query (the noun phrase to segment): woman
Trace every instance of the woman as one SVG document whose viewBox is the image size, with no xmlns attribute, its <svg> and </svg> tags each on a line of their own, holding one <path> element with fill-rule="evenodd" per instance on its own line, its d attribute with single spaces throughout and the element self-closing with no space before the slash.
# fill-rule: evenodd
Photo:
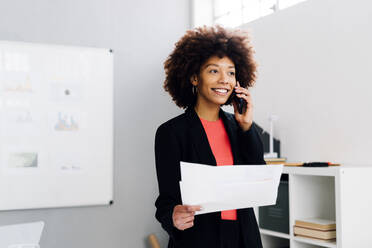
<svg viewBox="0 0 372 248">
<path fill-rule="evenodd" d="M 260 235 L 254 213 L 252 208 L 225 211 L 198 215 L 194 214 L 203 206 L 190 206 L 182 205 L 179 185 L 180 177 L 180 161 L 214 165 L 264 164 L 262 143 L 253 123 L 253 108 L 251 96 L 247 88 L 253 85 L 256 72 L 256 64 L 253 58 L 253 50 L 249 42 L 249 37 L 241 31 L 227 30 L 219 26 L 214 27 L 204 27 L 188 31 L 180 40 L 164 64 L 166 75 L 164 86 L 178 107 L 186 108 L 186 112 L 162 124 L 157 130 L 155 140 L 155 154 L 156 166 L 159 189 L 159 195 L 156 201 L 156 217 L 170 236 L 168 247 L 208 248 L 206 247 L 239 248 L 262 247 Z M 237 98 L 245 100 L 246 106 L 240 115 L 233 95 L 234 91 Z M 235 115 L 222 111 L 221 106 L 233 103 Z"/>
</svg>

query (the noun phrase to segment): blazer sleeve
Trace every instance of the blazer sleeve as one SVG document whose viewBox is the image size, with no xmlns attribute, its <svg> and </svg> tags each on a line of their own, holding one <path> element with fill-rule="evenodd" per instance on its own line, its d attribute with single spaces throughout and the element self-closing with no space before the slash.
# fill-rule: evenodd
<svg viewBox="0 0 372 248">
<path fill-rule="evenodd" d="M 250 129 L 246 131 L 244 131 L 239 128 L 240 136 L 241 151 L 245 161 L 249 163 L 258 164 L 267 164 L 264 160 L 264 155 L 263 144 L 260 135 L 259 135 L 254 123 L 253 123 Z"/>
<path fill-rule="evenodd" d="M 176 239 L 181 231 L 174 227 L 172 218 L 173 210 L 176 205 L 181 204 L 181 199 L 179 185 L 179 181 L 181 180 L 180 171 L 180 164 L 181 156 L 180 145 L 177 141 L 171 126 L 162 124 L 157 130 L 155 138 L 155 159 L 157 176 L 159 191 L 159 195 L 155 203 L 156 209 L 155 217 L 160 222 L 162 226 L 168 233 L 171 238 Z"/>
</svg>

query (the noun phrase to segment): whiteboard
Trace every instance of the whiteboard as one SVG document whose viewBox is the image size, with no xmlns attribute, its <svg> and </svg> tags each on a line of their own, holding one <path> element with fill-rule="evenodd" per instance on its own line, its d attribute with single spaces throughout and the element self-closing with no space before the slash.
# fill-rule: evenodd
<svg viewBox="0 0 372 248">
<path fill-rule="evenodd" d="M 109 204 L 113 199 L 113 54 L 110 49 L 65 46 L 5 41 L 0 41 L 0 210 L 7 210 Z"/>
</svg>

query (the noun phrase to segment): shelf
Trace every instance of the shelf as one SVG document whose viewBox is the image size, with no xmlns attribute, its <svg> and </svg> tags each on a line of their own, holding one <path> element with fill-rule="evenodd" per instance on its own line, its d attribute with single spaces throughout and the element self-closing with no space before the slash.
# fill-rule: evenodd
<svg viewBox="0 0 372 248">
<path fill-rule="evenodd" d="M 342 165 L 343 166 L 331 167 L 306 168 L 304 167 L 283 167 L 283 173 L 288 174 L 289 226 L 290 234 L 283 233 L 261 228 L 261 237 L 266 248 L 288 247 L 289 245 L 293 248 L 318 248 L 365 247 L 369 247 L 372 242 L 372 235 L 368 232 L 372 216 L 372 212 L 365 207 L 370 205 L 370 198 L 366 197 L 372 187 L 372 166 Z M 316 217 L 336 221 L 337 231 L 337 241 L 328 241 L 298 236 L 294 235 L 293 227 L 297 219 L 312 218 Z M 355 232 L 355 226 L 367 231 Z M 259 207 L 257 212 L 259 218 Z"/>
<path fill-rule="evenodd" d="M 290 177 L 291 182 L 290 195 L 290 209 L 292 210 L 290 214 L 290 225 L 292 230 L 295 223 L 295 221 L 300 219 L 316 217 L 336 221 L 336 200 L 335 198 L 336 194 L 335 177 L 329 176 L 317 176 L 311 175 L 295 174 Z"/>
<path fill-rule="evenodd" d="M 302 237 L 296 236 L 295 237 L 294 235 L 293 240 L 304 243 L 316 245 L 324 247 L 334 248 L 338 247 L 336 245 L 336 241 L 326 241 L 320 240 L 309 238 Z"/>
<path fill-rule="evenodd" d="M 344 167 L 336 166 L 332 167 L 294 167 L 284 166 L 283 169 L 283 173 L 286 174 L 290 174 L 316 176 L 337 176 Z"/>
<path fill-rule="evenodd" d="M 325 241 L 314 239 L 296 236 L 295 237 L 294 235 L 293 240 L 304 243 L 321 246 L 323 247 L 336 248 L 336 241 Z M 278 232 L 260 228 L 260 232 L 262 235 L 266 235 L 274 237 L 282 238 L 286 239 L 290 239 L 290 235 L 288 234 Z"/>
<path fill-rule="evenodd" d="M 278 232 L 265 229 L 260 228 L 260 233 L 266 235 L 268 235 L 281 238 L 289 239 L 290 237 L 290 235 L 285 233 Z"/>
</svg>

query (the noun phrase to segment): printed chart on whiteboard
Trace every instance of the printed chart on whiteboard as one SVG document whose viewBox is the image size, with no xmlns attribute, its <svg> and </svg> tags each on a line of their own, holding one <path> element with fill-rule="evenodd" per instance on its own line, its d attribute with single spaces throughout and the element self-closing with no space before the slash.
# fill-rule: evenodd
<svg viewBox="0 0 372 248">
<path fill-rule="evenodd" d="M 110 49 L 66 46 L 6 41 L 0 41 L 0 210 L 4 210 L 109 204 L 113 199 L 113 54 Z"/>
</svg>

